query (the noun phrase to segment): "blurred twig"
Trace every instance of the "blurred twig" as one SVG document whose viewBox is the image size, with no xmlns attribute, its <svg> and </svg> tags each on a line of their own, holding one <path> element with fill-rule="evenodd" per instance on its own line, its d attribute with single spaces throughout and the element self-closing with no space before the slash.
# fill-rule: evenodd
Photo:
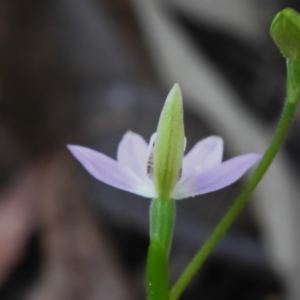
<svg viewBox="0 0 300 300">
<path fill-rule="evenodd" d="M 88 209 L 81 189 L 80 180 L 72 161 L 67 152 L 63 151 L 48 159 L 41 161 L 37 167 L 37 172 L 39 180 L 39 196 L 36 204 L 40 227 L 42 231 L 42 245 L 44 254 L 43 267 L 43 275 L 39 284 L 27 299 L 33 300 L 46 299 L 83 299 L 87 300 L 106 299 L 133 299 L 130 286 L 119 266 L 105 236 Z"/>
<path fill-rule="evenodd" d="M 32 209 L 35 191 L 35 181 L 32 170 L 29 167 L 29 170 L 23 174 L 8 188 L 0 195 L 0 286 L 10 273 L 13 267 L 17 264 L 24 254 L 24 249 L 26 245 L 28 238 L 32 233 L 34 227 L 34 223 Z"/>
</svg>

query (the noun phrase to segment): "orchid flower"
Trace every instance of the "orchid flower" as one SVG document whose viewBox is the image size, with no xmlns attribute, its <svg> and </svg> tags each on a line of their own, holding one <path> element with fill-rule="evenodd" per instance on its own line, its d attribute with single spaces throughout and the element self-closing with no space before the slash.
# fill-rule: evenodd
<svg viewBox="0 0 300 300">
<path fill-rule="evenodd" d="M 176 83 L 168 96 L 161 116 L 157 132 L 153 134 L 148 145 L 140 135 L 129 131 L 125 134 L 118 147 L 117 161 L 97 151 L 78 145 L 68 145 L 68 148 L 74 156 L 92 176 L 101 181 L 116 188 L 154 199 L 161 196 L 174 199 L 182 199 L 215 191 L 223 188 L 237 181 L 250 168 L 260 160 L 261 154 L 247 154 L 238 156 L 223 162 L 223 140 L 216 136 L 210 136 L 200 141 L 182 158 L 186 143 L 184 135 L 181 93 L 179 87 Z M 160 185 L 168 186 L 166 189 Z M 176 148 L 170 150 L 170 147 Z"/>
</svg>

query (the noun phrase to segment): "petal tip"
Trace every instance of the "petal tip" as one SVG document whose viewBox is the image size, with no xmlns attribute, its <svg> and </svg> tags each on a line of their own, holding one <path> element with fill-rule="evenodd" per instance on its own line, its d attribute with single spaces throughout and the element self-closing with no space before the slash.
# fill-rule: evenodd
<svg viewBox="0 0 300 300">
<path fill-rule="evenodd" d="M 132 135 L 135 133 L 133 131 L 129 130 L 127 130 L 124 135 L 124 136 L 128 135 Z"/>
<path fill-rule="evenodd" d="M 75 149 L 77 149 L 81 146 L 70 144 L 69 144 L 66 146 L 68 150 L 72 153 L 74 153 L 72 152 L 77 150 Z"/>
<path fill-rule="evenodd" d="M 217 143 L 223 146 L 224 146 L 224 141 L 222 137 L 217 135 L 211 137 L 214 138 L 216 142 Z"/>
<path fill-rule="evenodd" d="M 253 154 L 249 154 L 253 160 L 253 165 L 257 163 L 261 160 L 263 155 L 262 154 L 254 153 Z"/>
<path fill-rule="evenodd" d="M 212 136 L 207 136 L 207 137 L 201 140 L 200 139 L 200 143 L 201 141 L 205 141 L 209 142 L 208 141 L 215 144 L 219 144 L 218 143 L 223 145 L 224 143 L 224 141 L 222 137 L 217 135 L 210 135 Z"/>
</svg>

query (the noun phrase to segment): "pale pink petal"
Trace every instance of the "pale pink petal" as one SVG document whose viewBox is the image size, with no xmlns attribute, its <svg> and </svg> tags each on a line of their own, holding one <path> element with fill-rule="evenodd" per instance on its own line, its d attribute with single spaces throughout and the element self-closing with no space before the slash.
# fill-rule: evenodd
<svg viewBox="0 0 300 300">
<path fill-rule="evenodd" d="M 223 141 L 221 137 L 215 136 L 210 136 L 198 142 L 189 152 L 183 159 L 183 172 L 187 171 L 196 167 L 199 171 L 207 169 L 219 164 L 222 162 L 223 150 Z"/>
<path fill-rule="evenodd" d="M 202 140 L 195 145 L 184 158 L 183 161 L 182 176 L 179 183 L 183 183 L 189 181 L 193 177 L 195 172 L 203 171 L 211 168 L 221 163 L 223 154 L 223 141 L 221 137 L 215 136 L 211 136 Z"/>
<path fill-rule="evenodd" d="M 131 192 L 142 196 L 151 198 L 155 196 L 154 190 L 152 186 L 145 183 L 133 173 L 126 167 L 115 161 L 109 157 L 101 153 L 91 149 L 82 146 L 74 145 L 68 145 L 68 148 L 76 159 L 80 162 L 89 173 L 97 179 L 103 182 L 116 188 Z"/>
<path fill-rule="evenodd" d="M 192 177 L 187 181 L 183 182 L 179 182 L 175 188 L 172 197 L 175 199 L 181 199 L 193 196 L 207 193 L 221 189 L 237 181 L 244 173 L 261 159 L 261 155 L 257 154 L 246 154 L 231 159 L 210 169 L 206 170 L 202 172 L 195 172 L 193 177 Z"/>
<path fill-rule="evenodd" d="M 145 179 L 147 176 L 147 161 L 148 157 L 147 154 L 148 150 L 148 146 L 144 139 L 139 135 L 129 131 L 125 134 L 120 143 L 118 148 L 117 159 L 120 164 L 127 167 L 134 173 L 139 177 Z"/>
</svg>

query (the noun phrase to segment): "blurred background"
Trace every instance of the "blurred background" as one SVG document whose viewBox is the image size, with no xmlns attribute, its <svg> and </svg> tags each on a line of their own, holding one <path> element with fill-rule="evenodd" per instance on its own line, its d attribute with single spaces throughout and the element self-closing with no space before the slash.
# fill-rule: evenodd
<svg viewBox="0 0 300 300">
<path fill-rule="evenodd" d="M 145 299 L 144 275 L 148 241 L 148 212 L 150 201 L 106 186 L 89 176 L 66 150 L 66 143 L 81 144 L 98 150 L 115 158 L 118 144 L 126 130 L 136 131 L 148 140 L 155 129 L 166 95 L 176 81 L 183 89 L 187 143 L 187 151 L 200 139 L 213 134 L 222 136 L 225 141 L 225 159 L 241 153 L 262 152 L 266 149 L 279 118 L 285 95 L 285 63 L 268 35 L 270 23 L 277 12 L 288 6 L 300 10 L 299 0 L 128 0 L 1 0 L 0 8 L 0 300 L 97 300 L 132 300 Z M 300 300 L 300 235 L 299 231 L 300 117 L 298 113 L 283 149 L 246 208 L 183 295 L 181 299 L 230 300 Z M 178 202 L 176 228 L 171 256 L 171 281 L 175 280 L 225 213 L 244 185 L 241 181 L 221 191 Z"/>
</svg>

